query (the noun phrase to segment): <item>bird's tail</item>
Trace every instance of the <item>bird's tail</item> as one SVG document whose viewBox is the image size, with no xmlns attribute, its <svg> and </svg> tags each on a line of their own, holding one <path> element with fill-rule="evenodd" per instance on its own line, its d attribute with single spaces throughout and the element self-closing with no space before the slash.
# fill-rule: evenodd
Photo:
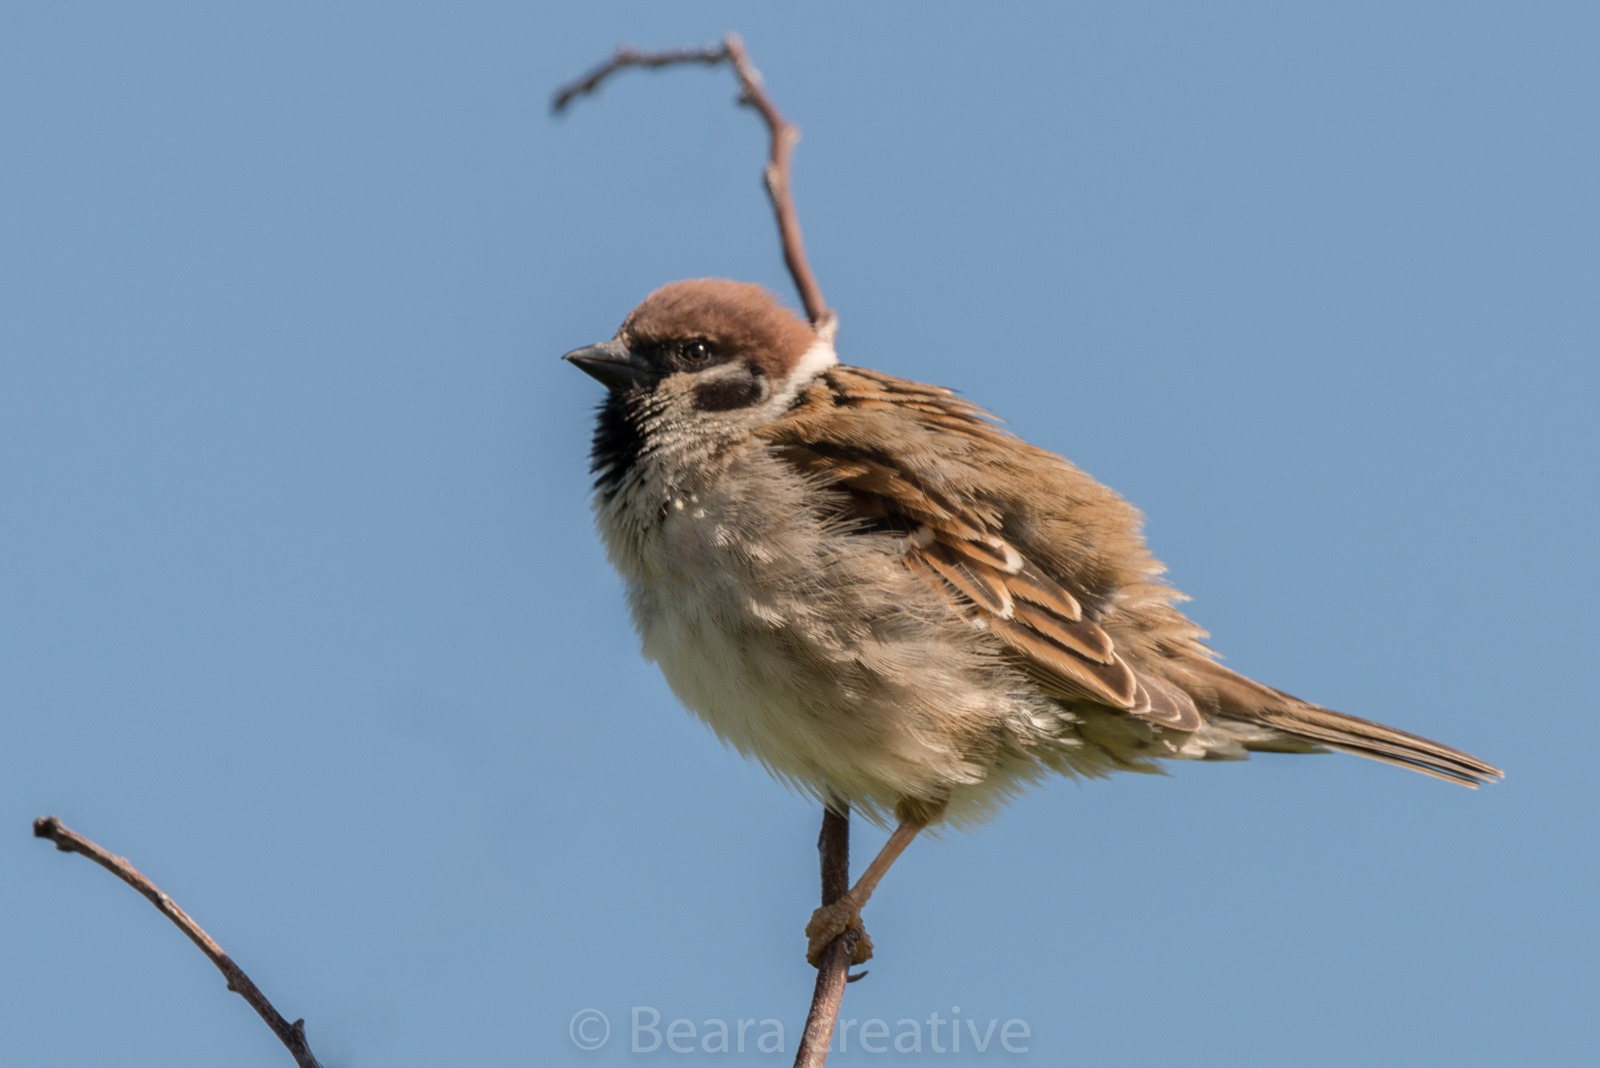
<svg viewBox="0 0 1600 1068">
<path fill-rule="evenodd" d="M 1314 705 L 1246 678 L 1212 661 L 1199 670 L 1203 686 L 1215 693 L 1218 717 L 1266 727 L 1291 739 L 1311 742 L 1403 767 L 1472 788 L 1503 778 L 1502 770 L 1468 754 L 1429 739 L 1388 726 Z M 1270 741 L 1259 748 L 1275 748 Z M 1247 741 L 1246 748 L 1258 748 Z"/>
</svg>

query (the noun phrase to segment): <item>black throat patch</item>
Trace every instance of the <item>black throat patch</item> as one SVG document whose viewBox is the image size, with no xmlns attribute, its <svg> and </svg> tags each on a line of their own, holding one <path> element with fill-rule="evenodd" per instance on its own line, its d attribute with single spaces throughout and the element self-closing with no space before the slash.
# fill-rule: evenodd
<svg viewBox="0 0 1600 1068">
<path fill-rule="evenodd" d="M 597 410 L 597 421 L 592 440 L 590 471 L 596 476 L 594 488 L 604 493 L 613 493 L 639 458 L 644 448 L 644 435 L 640 425 L 641 414 L 636 403 L 629 403 L 624 394 L 610 391 Z"/>
</svg>

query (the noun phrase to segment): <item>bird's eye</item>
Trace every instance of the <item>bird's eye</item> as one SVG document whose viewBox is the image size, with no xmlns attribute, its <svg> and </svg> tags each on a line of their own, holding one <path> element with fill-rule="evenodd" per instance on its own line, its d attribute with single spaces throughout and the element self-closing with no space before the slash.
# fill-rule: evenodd
<svg viewBox="0 0 1600 1068">
<path fill-rule="evenodd" d="M 684 361 L 692 365 L 700 365 L 708 361 L 712 355 L 712 349 L 708 342 L 702 339 L 695 339 L 685 343 L 680 351 Z"/>
</svg>

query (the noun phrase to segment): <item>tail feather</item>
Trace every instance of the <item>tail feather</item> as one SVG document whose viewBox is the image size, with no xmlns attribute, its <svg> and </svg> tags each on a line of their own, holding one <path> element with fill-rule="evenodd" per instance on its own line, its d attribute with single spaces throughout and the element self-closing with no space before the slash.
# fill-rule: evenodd
<svg viewBox="0 0 1600 1068">
<path fill-rule="evenodd" d="M 1414 734 L 1356 717 L 1300 702 L 1286 708 L 1261 710 L 1254 719 L 1285 733 L 1319 742 L 1341 750 L 1406 768 L 1473 788 L 1504 777 L 1501 770 L 1466 753 Z"/>
<path fill-rule="evenodd" d="M 1473 788 L 1503 778 L 1502 770 L 1466 753 L 1415 734 L 1311 704 L 1211 663 L 1202 670 L 1204 682 L 1215 694 L 1219 716 L 1265 726 L 1296 739 L 1302 739 L 1416 771 Z"/>
</svg>

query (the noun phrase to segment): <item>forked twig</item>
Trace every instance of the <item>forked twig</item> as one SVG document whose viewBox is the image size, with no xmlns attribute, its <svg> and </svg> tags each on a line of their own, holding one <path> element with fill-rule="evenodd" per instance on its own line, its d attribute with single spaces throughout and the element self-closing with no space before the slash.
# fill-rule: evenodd
<svg viewBox="0 0 1600 1068">
<path fill-rule="evenodd" d="M 239 966 L 235 964 L 210 935 L 167 895 L 128 861 L 66 827 L 54 816 L 38 818 L 32 827 L 35 837 L 51 840 L 60 851 L 81 854 L 111 872 L 146 898 L 200 948 L 226 978 L 228 989 L 240 994 L 262 1018 L 290 1052 L 299 1068 L 321 1068 L 306 1040 L 303 1020 L 287 1021 Z"/>
<path fill-rule="evenodd" d="M 713 65 L 726 62 L 733 68 L 740 85 L 739 103 L 757 110 L 769 130 L 770 141 L 769 156 L 763 179 L 777 220 L 784 259 L 807 315 L 820 334 L 831 341 L 836 327 L 835 314 L 828 308 L 805 253 L 803 239 L 791 187 L 794 146 L 799 139 L 799 129 L 784 118 L 764 88 L 761 75 L 751 62 L 741 39 L 730 32 L 719 46 L 644 52 L 625 46 L 619 47 L 612 57 L 583 77 L 560 88 L 553 96 L 553 111 L 560 114 L 578 97 L 595 92 L 610 76 L 630 67 L 654 68 L 690 64 Z"/>
<path fill-rule="evenodd" d="M 819 335 L 831 342 L 837 330 L 837 318 L 827 306 L 806 255 L 791 186 L 793 154 L 800 130 L 784 118 L 769 95 L 739 36 L 729 33 L 718 47 L 643 52 L 622 45 L 609 60 L 554 93 L 553 110 L 560 114 L 579 96 L 594 93 L 610 76 L 630 67 L 655 68 L 688 64 L 730 64 L 739 80 L 739 103 L 757 110 L 768 129 L 771 143 L 763 180 L 776 217 L 784 260 L 808 316 Z M 861 929 L 857 927 L 846 930 L 823 950 L 813 997 L 795 1063 L 798 1068 L 817 1068 L 824 1065 Z M 849 827 L 848 806 L 826 808 L 818 845 L 821 856 L 822 905 L 833 904 L 849 887 L 848 841 Z"/>
</svg>

